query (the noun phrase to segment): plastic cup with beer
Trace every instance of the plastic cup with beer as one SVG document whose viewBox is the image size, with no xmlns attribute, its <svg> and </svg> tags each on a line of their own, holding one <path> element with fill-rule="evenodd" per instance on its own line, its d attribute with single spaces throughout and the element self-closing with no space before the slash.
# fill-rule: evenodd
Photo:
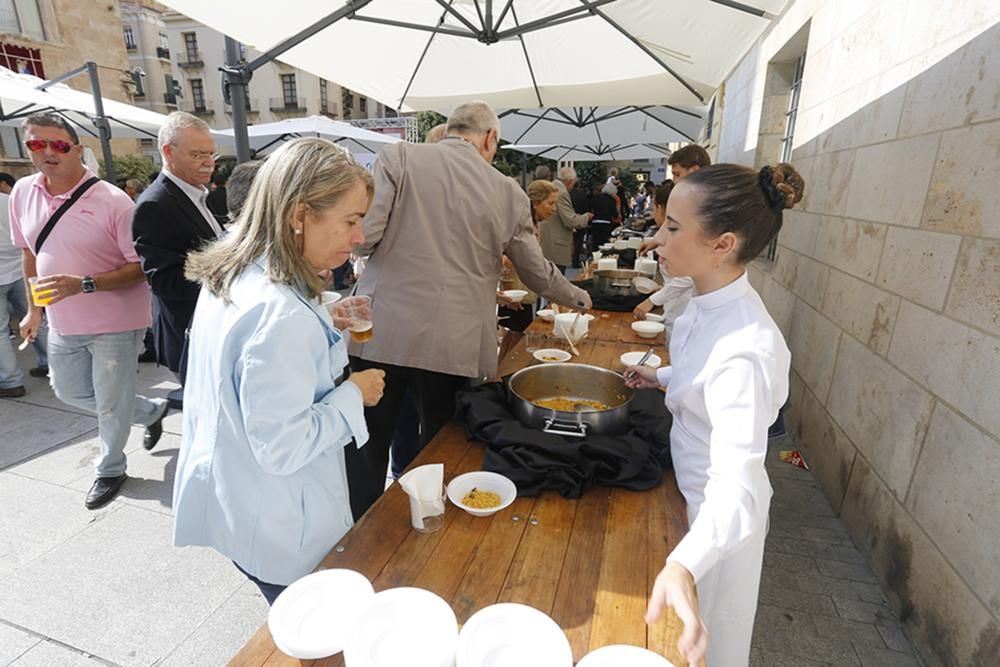
<svg viewBox="0 0 1000 667">
<path fill-rule="evenodd" d="M 54 299 L 56 295 L 53 290 L 39 287 L 38 285 L 39 277 L 35 276 L 28 278 L 29 285 L 34 305 L 39 307 L 43 307 L 49 304 Z"/>
<path fill-rule="evenodd" d="M 372 319 L 373 304 L 371 296 L 353 296 L 342 300 L 338 309 L 347 322 L 352 341 L 358 343 L 368 342 L 374 335 L 374 329 Z"/>
</svg>

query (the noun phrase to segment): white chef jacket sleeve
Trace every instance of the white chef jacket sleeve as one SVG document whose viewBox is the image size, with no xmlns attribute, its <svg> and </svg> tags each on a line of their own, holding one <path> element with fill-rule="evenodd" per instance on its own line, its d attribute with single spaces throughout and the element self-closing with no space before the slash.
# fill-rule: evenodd
<svg viewBox="0 0 1000 667">
<path fill-rule="evenodd" d="M 262 327 L 248 342 L 242 355 L 239 382 L 239 398 L 244 426 L 253 455 L 262 469 L 271 474 L 286 475 L 301 469 L 327 450 L 347 446 L 353 438 L 359 446 L 368 440 L 361 391 L 355 384 L 346 381 L 317 398 L 316 393 L 322 374 L 330 375 L 330 369 L 321 365 L 317 356 L 304 349 L 303 330 L 308 331 L 308 323 L 293 315 L 280 317 Z M 306 344 L 327 344 L 325 335 L 321 341 L 306 340 Z"/>
<path fill-rule="evenodd" d="M 771 491 L 762 472 L 766 453 L 767 435 L 772 408 L 770 378 L 772 374 L 766 372 L 766 365 L 774 366 L 773 359 L 749 354 L 731 358 L 721 365 L 706 379 L 704 392 L 707 412 L 712 427 L 710 439 L 710 463 L 704 501 L 691 528 L 667 559 L 682 565 L 698 580 L 720 560 L 736 550 L 757 530 L 762 529 Z"/>
</svg>

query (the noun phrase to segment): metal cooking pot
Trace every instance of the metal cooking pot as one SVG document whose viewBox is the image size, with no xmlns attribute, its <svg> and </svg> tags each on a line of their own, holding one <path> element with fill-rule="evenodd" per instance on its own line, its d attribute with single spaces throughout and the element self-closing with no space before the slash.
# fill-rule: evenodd
<svg viewBox="0 0 1000 667">
<path fill-rule="evenodd" d="M 638 294 L 632 283 L 632 279 L 640 275 L 637 271 L 631 270 L 620 270 L 598 270 L 593 273 L 592 279 L 595 290 L 599 293 L 608 296 L 629 296 Z"/>
<path fill-rule="evenodd" d="M 588 433 L 619 434 L 626 432 L 629 425 L 628 410 L 635 391 L 626 386 L 622 376 L 609 370 L 588 365 L 569 363 L 548 363 L 525 368 L 513 374 L 508 381 L 509 397 L 513 412 L 521 422 L 528 426 L 539 428 L 546 433 L 585 438 Z M 606 410 L 564 411 L 540 407 L 531 401 L 555 398 L 596 401 L 611 406 Z"/>
</svg>

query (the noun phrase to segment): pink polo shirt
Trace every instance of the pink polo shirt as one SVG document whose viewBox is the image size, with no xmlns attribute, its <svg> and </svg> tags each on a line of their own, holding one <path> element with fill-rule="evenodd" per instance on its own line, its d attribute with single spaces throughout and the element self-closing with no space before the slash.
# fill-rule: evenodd
<svg viewBox="0 0 1000 667">
<path fill-rule="evenodd" d="M 131 227 L 134 204 L 125 193 L 104 180 L 90 188 L 56 224 L 36 258 L 36 269 L 39 276 L 62 274 L 85 276 L 107 272 L 140 260 L 133 246 Z M 50 327 L 60 335 L 88 335 L 142 329 L 151 324 L 151 293 L 146 281 L 127 288 L 78 294 L 46 307 Z M 18 180 L 11 193 L 9 207 L 12 240 L 16 246 L 34 251 L 35 241 L 49 218 L 93 172 L 87 169 L 81 181 L 68 192 L 53 197 L 45 187 L 42 173 Z"/>
</svg>

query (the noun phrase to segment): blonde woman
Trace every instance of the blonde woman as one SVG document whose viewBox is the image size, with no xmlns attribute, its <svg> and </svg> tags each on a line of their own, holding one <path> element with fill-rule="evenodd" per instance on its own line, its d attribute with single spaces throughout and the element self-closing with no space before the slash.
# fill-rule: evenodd
<svg viewBox="0 0 1000 667">
<path fill-rule="evenodd" d="M 523 332 L 530 325 L 533 318 L 533 307 L 537 300 L 537 295 L 529 291 L 519 279 L 510 260 L 504 255 L 501 282 L 503 289 L 519 289 L 528 291 L 528 295 L 518 304 L 511 304 L 508 299 L 498 294 L 498 301 L 501 305 L 498 311 L 501 326 L 507 329 L 502 338 L 497 359 L 502 359 L 523 336 Z M 527 193 L 530 201 L 532 218 L 535 228 L 536 238 L 538 238 L 538 221 L 549 218 L 555 212 L 559 192 L 556 186 L 550 181 L 539 179 L 528 184 Z"/>
<path fill-rule="evenodd" d="M 349 375 L 346 341 L 318 300 L 324 287 L 318 272 L 343 263 L 363 238 L 361 222 L 372 197 L 372 178 L 339 147 L 323 139 L 296 139 L 280 147 L 260 168 L 240 215 L 229 234 L 188 258 L 186 276 L 203 285 L 191 328 L 182 443 L 174 488 L 174 545 L 204 545 L 216 549 L 256 583 L 269 603 L 289 584 L 311 571 L 352 525 L 343 448 L 363 446 L 368 438 L 363 408 L 378 403 L 383 392 L 383 370 L 367 370 Z"/>
</svg>

